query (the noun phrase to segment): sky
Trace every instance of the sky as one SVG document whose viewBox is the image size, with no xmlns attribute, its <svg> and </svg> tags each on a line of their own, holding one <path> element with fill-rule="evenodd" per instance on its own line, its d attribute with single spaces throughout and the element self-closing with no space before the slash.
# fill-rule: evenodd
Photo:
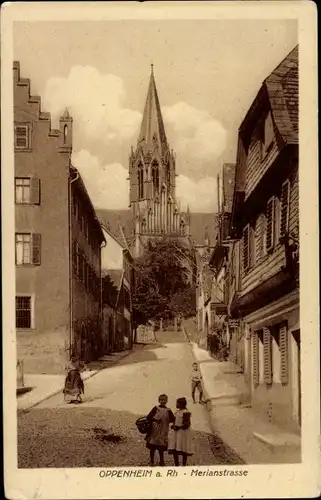
<svg viewBox="0 0 321 500">
<path fill-rule="evenodd" d="M 136 146 L 150 75 L 150 66 L 152 62 L 168 141 L 177 156 L 176 196 L 185 210 L 188 202 L 193 212 L 212 212 L 217 210 L 216 192 L 216 178 L 224 162 L 235 162 L 238 128 L 264 80 L 294 47 L 298 43 L 296 21 L 286 20 L 162 20 L 19 22 L 14 23 L 14 59 L 20 61 L 22 77 L 31 79 L 31 93 L 42 97 L 42 110 L 51 112 L 53 128 L 66 107 L 73 118 L 73 163 L 80 171 L 96 208 L 127 209 L 129 203 L 128 160 L 131 146 Z"/>
</svg>

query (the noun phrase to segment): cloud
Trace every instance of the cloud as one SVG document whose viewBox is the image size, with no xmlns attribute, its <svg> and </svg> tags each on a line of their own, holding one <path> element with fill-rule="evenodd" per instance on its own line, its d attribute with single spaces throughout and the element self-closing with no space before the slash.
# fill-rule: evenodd
<svg viewBox="0 0 321 500">
<path fill-rule="evenodd" d="M 129 202 L 129 184 L 127 180 L 128 172 L 120 163 L 112 163 L 105 166 L 98 157 L 92 155 L 89 151 L 83 149 L 72 155 L 72 163 L 79 171 L 83 179 L 89 195 L 95 207 L 109 209 L 127 209 Z"/>
<path fill-rule="evenodd" d="M 73 66 L 67 78 L 57 77 L 49 78 L 46 83 L 43 100 L 44 108 L 51 112 L 53 121 L 57 119 L 67 107 L 74 120 L 75 137 L 79 145 L 84 139 L 87 141 L 94 140 L 105 144 L 111 141 L 119 141 L 129 139 L 138 132 L 138 128 L 141 120 L 141 113 L 128 109 L 124 105 L 126 95 L 124 83 L 120 77 L 112 74 L 102 74 L 96 69 L 90 66 Z"/>
<path fill-rule="evenodd" d="M 217 197 L 216 193 L 217 189 L 217 183 L 215 178 L 211 177 L 205 177 L 198 181 L 196 181 L 184 175 L 178 175 L 176 183 L 176 195 L 181 204 L 181 210 L 184 212 L 189 204 L 191 212 L 200 212 L 202 213 L 217 212 Z"/>
<path fill-rule="evenodd" d="M 178 154 L 184 155 L 188 155 L 199 159 L 214 160 L 221 155 L 226 146 L 227 132 L 219 121 L 214 118 L 206 111 L 200 110 L 181 101 L 169 107 L 163 107 L 162 110 L 165 123 L 170 127 L 173 133 L 173 146 Z"/>
</svg>

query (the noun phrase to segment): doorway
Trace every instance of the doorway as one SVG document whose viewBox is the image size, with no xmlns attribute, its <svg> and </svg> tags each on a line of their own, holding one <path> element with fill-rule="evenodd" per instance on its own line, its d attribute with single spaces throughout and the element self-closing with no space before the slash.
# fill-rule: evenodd
<svg viewBox="0 0 321 500">
<path fill-rule="evenodd" d="M 298 330 L 292 331 L 292 335 L 295 342 L 296 350 L 296 357 L 297 381 L 298 392 L 297 403 L 298 421 L 300 428 L 301 426 L 302 417 L 301 398 L 301 346 L 300 333 L 300 329 L 296 329 Z"/>
</svg>

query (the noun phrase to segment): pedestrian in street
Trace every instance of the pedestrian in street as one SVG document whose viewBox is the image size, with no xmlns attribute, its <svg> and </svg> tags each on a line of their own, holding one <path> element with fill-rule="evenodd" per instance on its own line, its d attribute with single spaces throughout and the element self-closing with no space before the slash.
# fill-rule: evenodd
<svg viewBox="0 0 321 500">
<path fill-rule="evenodd" d="M 63 392 L 65 401 L 69 403 L 82 403 L 82 399 L 81 395 L 84 394 L 84 383 L 81 377 L 81 364 L 76 357 L 72 357 L 67 369 L 68 372 L 65 380 L 65 384 Z"/>
<path fill-rule="evenodd" d="M 173 455 L 175 466 L 180 466 L 179 457 L 182 456 L 182 465 L 185 466 L 187 465 L 188 456 L 192 456 L 191 435 L 191 414 L 187 408 L 187 402 L 185 397 L 177 398 L 176 406 L 177 410 L 175 413 L 175 419 L 174 423 L 171 427 L 169 434 L 168 452 Z"/>
<path fill-rule="evenodd" d="M 194 405 L 196 403 L 195 396 L 196 389 L 198 389 L 199 395 L 199 403 L 201 404 L 205 403 L 203 397 L 202 376 L 198 365 L 195 361 L 192 366 L 191 384 L 192 388 L 192 397 Z"/>
<path fill-rule="evenodd" d="M 167 395 L 163 394 L 158 397 L 159 405 L 154 407 L 147 416 L 147 418 L 150 424 L 150 429 L 146 436 L 146 445 L 150 452 L 150 465 L 154 467 L 155 452 L 157 449 L 159 456 L 159 465 L 164 467 L 164 454 L 167 449 L 169 428 L 170 423 L 174 422 L 174 414 L 167 406 L 168 399 Z"/>
</svg>

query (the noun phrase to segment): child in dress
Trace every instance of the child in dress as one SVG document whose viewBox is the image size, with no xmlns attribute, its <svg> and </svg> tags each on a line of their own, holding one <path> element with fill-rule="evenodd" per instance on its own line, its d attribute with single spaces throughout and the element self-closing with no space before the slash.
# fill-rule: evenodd
<svg viewBox="0 0 321 500">
<path fill-rule="evenodd" d="M 192 456 L 191 435 L 191 413 L 188 411 L 186 398 L 182 397 L 177 399 L 176 405 L 177 409 L 175 413 L 175 421 L 169 436 L 168 453 L 173 454 L 175 466 L 179 466 L 179 457 L 182 456 L 182 465 L 185 466 L 187 465 L 188 456 Z"/>
<path fill-rule="evenodd" d="M 193 403 L 195 404 L 196 402 L 195 397 L 195 393 L 196 389 L 198 389 L 199 395 L 199 403 L 201 404 L 205 403 L 205 402 L 203 398 L 202 377 L 198 364 L 194 362 L 193 367 L 191 379 L 192 385 L 192 395 Z"/>
<path fill-rule="evenodd" d="M 166 406 L 168 401 L 167 395 L 163 394 L 158 397 L 159 405 L 154 407 L 147 416 L 147 418 L 150 423 L 150 430 L 147 434 L 146 439 L 146 445 L 150 452 L 150 465 L 154 466 L 155 451 L 158 451 L 160 460 L 159 465 L 164 467 L 164 453 L 167 449 L 168 445 L 168 435 L 170 423 L 174 422 L 174 416 L 171 410 Z"/>
</svg>

